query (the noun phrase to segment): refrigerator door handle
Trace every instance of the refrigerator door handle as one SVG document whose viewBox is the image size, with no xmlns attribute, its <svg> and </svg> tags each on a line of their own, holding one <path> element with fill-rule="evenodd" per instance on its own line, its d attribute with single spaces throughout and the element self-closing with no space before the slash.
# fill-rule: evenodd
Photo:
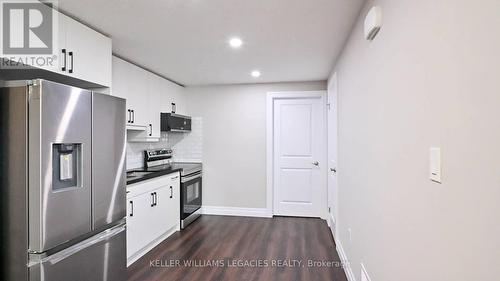
<svg viewBox="0 0 500 281">
<path fill-rule="evenodd" d="M 78 252 L 90 247 L 100 242 L 107 240 L 112 237 L 126 230 L 126 225 L 123 223 L 119 225 L 98 234 L 82 242 L 49 256 L 43 258 L 36 262 L 31 262 L 27 265 L 30 267 L 39 263 L 49 263 L 53 265 L 73 255 Z"/>
</svg>

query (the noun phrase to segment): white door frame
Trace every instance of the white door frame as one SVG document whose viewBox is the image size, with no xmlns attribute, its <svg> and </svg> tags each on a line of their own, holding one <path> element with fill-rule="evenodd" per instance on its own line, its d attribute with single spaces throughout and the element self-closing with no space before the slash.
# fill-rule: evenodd
<svg viewBox="0 0 500 281">
<path fill-rule="evenodd" d="M 328 139 L 328 158 L 330 158 L 329 150 L 335 149 L 337 158 L 336 161 L 336 168 L 338 172 L 338 108 L 338 77 L 337 72 L 334 72 L 328 81 L 327 92 L 329 97 L 330 92 L 333 92 L 334 100 L 328 100 L 328 107 L 331 107 L 333 102 L 333 106 L 337 110 L 333 113 L 337 115 L 337 127 L 336 125 L 337 130 L 335 133 L 337 140 L 337 147 L 330 147 L 330 142 Z M 334 210 L 328 217 L 328 223 L 332 229 L 334 237 L 338 237 L 338 220 L 339 216 L 338 211 L 339 211 L 338 204 L 338 194 L 339 189 L 338 180 L 338 173 L 335 177 L 335 181 L 336 185 L 335 193 L 333 197 L 335 200 L 332 202 Z M 327 188 L 329 193 L 330 193 L 328 182 L 327 183 Z M 327 122 L 330 122 L 327 112 Z M 331 172 L 328 167 L 327 174 Z M 328 181 L 330 180 L 330 176 L 328 174 Z M 328 159 L 328 163 L 330 164 L 330 159 Z M 330 198 L 330 194 L 328 193 L 328 198 Z"/>
<path fill-rule="evenodd" d="M 274 147 L 273 143 L 274 129 L 274 101 L 278 99 L 295 99 L 316 97 L 322 99 L 322 104 L 324 124 L 323 132 L 325 140 L 323 143 L 325 144 L 324 151 L 325 151 L 324 156 L 320 161 L 326 165 L 327 161 L 327 125 L 326 102 L 327 91 L 294 91 L 292 92 L 268 92 L 266 99 L 266 170 L 267 176 L 266 191 L 266 203 L 267 215 L 271 217 L 274 215 L 274 208 L 273 204 L 274 194 Z M 328 197 L 326 196 L 326 207 L 321 214 L 321 218 L 328 221 Z M 322 182 L 324 183 L 325 194 L 328 194 L 327 175 L 327 168 L 325 168 L 324 179 Z"/>
</svg>

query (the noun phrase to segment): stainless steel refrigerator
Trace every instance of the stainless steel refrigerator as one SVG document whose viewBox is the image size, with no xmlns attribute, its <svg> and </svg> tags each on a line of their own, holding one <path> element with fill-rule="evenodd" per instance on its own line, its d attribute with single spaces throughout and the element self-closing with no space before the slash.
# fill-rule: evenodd
<svg viewBox="0 0 500 281">
<path fill-rule="evenodd" d="M 78 280 L 126 280 L 126 243 L 125 218 L 126 214 L 125 145 L 125 100 L 118 98 L 44 80 L 3 82 L 0 88 L 0 244 L 0 280 L 39 280 L 43 281 Z"/>
</svg>

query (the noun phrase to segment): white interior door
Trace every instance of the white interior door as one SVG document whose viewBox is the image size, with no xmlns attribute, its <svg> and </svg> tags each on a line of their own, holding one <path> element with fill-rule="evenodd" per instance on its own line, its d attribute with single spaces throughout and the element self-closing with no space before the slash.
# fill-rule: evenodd
<svg viewBox="0 0 500 281">
<path fill-rule="evenodd" d="M 337 77 L 336 72 L 329 81 L 328 90 L 328 109 L 327 113 L 328 131 L 328 195 L 329 219 L 335 234 L 337 222 L 338 187 L 337 184 L 337 160 L 338 130 L 337 91 Z"/>
<path fill-rule="evenodd" d="M 295 98 L 289 98 L 275 99 L 273 106 L 273 121 L 274 173 L 274 214 L 286 216 L 319 217 L 323 217 L 327 210 L 326 189 L 326 147 L 324 101 L 324 95 L 313 95 L 309 97 L 305 94 Z"/>
</svg>

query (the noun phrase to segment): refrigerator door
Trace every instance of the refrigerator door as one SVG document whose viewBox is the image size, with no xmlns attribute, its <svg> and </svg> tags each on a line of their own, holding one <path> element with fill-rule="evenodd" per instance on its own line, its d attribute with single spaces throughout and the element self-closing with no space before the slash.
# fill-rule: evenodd
<svg viewBox="0 0 500 281">
<path fill-rule="evenodd" d="M 93 209 L 93 229 L 101 229 L 105 227 L 109 224 L 122 219 L 126 216 L 126 169 L 125 165 L 126 153 L 126 130 L 125 123 L 126 101 L 123 99 L 103 94 L 93 93 L 92 135 L 93 141 L 92 159 L 93 175 L 92 193 Z"/>
<path fill-rule="evenodd" d="M 28 190 L 29 204 L 29 252 L 34 253 L 40 253 L 76 238 L 91 231 L 91 92 L 85 90 L 43 80 L 35 80 L 29 87 L 29 186 Z"/>
<path fill-rule="evenodd" d="M 82 242 L 47 257 L 40 258 L 35 255 L 30 256 L 29 271 L 29 281 L 50 281 L 61 280 L 84 281 L 94 280 L 111 281 L 120 281 L 127 280 L 126 263 L 126 238 L 125 223 L 122 224 L 100 233 Z"/>
</svg>

